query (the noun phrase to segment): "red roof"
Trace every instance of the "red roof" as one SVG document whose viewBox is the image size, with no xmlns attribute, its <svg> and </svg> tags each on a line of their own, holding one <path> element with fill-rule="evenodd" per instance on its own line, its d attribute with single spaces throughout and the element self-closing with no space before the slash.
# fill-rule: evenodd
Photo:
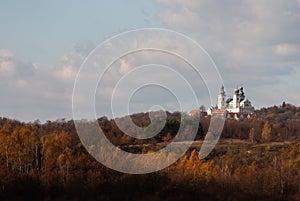
<svg viewBox="0 0 300 201">
<path fill-rule="evenodd" d="M 199 114 L 200 111 L 195 109 L 193 110 L 188 114 L 193 115 Z"/>
<path fill-rule="evenodd" d="M 212 114 L 223 114 L 227 112 L 227 110 L 225 109 L 212 108 L 211 111 Z"/>
</svg>

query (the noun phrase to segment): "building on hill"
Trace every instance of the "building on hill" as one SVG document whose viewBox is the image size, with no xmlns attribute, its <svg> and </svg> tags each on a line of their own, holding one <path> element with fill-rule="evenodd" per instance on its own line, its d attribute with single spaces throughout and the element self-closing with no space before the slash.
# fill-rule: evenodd
<svg viewBox="0 0 300 201">
<path fill-rule="evenodd" d="M 235 90 L 233 96 L 226 99 L 226 95 L 225 90 L 223 85 L 222 85 L 219 92 L 218 97 L 218 103 L 216 107 L 210 107 L 207 112 L 208 115 L 212 115 L 211 114 L 224 112 L 226 109 L 227 115 L 227 117 L 232 118 L 249 118 L 254 112 L 254 108 L 251 103 L 251 101 L 246 98 L 243 90 L 243 86 Z"/>
<path fill-rule="evenodd" d="M 191 111 L 190 111 L 188 115 L 193 117 L 198 116 L 203 117 L 207 116 L 207 112 L 205 111 L 200 110 L 202 109 L 195 109 Z"/>
</svg>

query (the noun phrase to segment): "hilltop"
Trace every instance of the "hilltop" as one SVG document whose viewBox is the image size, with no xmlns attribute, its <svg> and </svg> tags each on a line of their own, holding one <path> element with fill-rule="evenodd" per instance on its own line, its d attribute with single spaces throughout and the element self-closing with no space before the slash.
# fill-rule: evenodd
<svg viewBox="0 0 300 201">
<path fill-rule="evenodd" d="M 150 139 L 135 139 L 124 133 L 118 129 L 115 120 L 102 117 L 98 119 L 99 124 L 107 136 L 116 146 L 129 152 L 142 153 L 152 152 L 160 149 L 169 143 L 177 132 L 180 124 L 186 126 L 181 134 L 179 143 L 184 143 L 190 131 L 188 125 L 195 123 L 199 124 L 195 141 L 187 152 L 175 163 L 169 167 L 158 172 L 145 175 L 130 175 L 117 172 L 104 166 L 91 157 L 79 139 L 73 121 L 58 120 L 42 124 L 38 122 L 26 123 L 0 117 L 0 200 L 7 200 L 150 200 L 154 201 L 167 200 L 222 200 L 299 200 L 300 160 L 300 123 L 300 108 L 289 104 L 260 109 L 255 111 L 255 115 L 248 119 L 227 119 L 219 142 L 209 156 L 202 160 L 198 159 L 198 153 L 208 128 L 210 117 L 202 117 L 199 122 L 186 116 L 181 120 L 182 114 L 177 112 L 171 113 L 167 112 L 167 119 L 164 128 L 154 137 Z M 159 114 L 140 113 L 129 116 L 137 125 L 145 128 L 149 125 L 151 115 Z M 155 117 L 159 119 L 159 115 Z"/>
</svg>

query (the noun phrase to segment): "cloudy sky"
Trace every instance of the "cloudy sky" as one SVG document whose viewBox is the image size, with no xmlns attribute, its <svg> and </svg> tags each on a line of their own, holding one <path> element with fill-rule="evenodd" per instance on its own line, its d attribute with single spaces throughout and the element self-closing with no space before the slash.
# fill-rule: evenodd
<svg viewBox="0 0 300 201">
<path fill-rule="evenodd" d="M 0 4 L 0 90 L 1 94 L 0 109 L 0 116 L 18 119 L 24 121 L 42 120 L 64 118 L 70 119 L 72 115 L 72 94 L 75 78 L 80 66 L 90 51 L 103 41 L 115 35 L 129 30 L 149 27 L 170 29 L 184 34 L 198 42 L 209 54 L 217 66 L 226 88 L 227 94 L 230 95 L 235 87 L 243 85 L 247 95 L 256 108 L 280 104 L 284 101 L 300 106 L 300 80 L 300 0 L 243 0 L 239 1 L 193 0 L 131 0 L 125 1 L 119 0 L 105 1 L 75 1 L 71 4 L 66 1 L 36 1 L 30 0 L 25 2 L 2 0 Z M 147 110 L 152 105 L 169 105 L 175 97 L 161 89 L 152 88 L 148 93 L 142 90 L 135 94 L 131 106 L 131 112 Z M 132 57 L 123 58 L 117 61 L 105 78 L 107 85 L 118 76 L 125 75 L 136 65 L 149 64 L 149 55 L 138 55 L 139 61 L 133 61 Z M 208 107 L 211 103 L 199 94 L 205 94 L 203 87 L 193 76 L 187 73 L 185 78 L 190 81 L 196 91 L 198 101 Z M 113 89 L 114 85 L 98 90 L 97 107 L 106 107 L 98 115 L 105 115 L 111 109 L 101 101 L 108 94 L 106 90 Z M 167 63 L 179 71 L 180 61 L 175 61 Z M 161 62 L 165 65 L 160 56 L 152 56 L 153 63 Z M 189 100 L 185 100 L 185 110 L 193 109 L 193 105 L 188 106 Z M 180 88 L 180 84 L 170 78 L 169 83 Z M 135 75 L 140 81 L 145 72 Z M 116 102 L 120 104 L 123 100 L 117 98 Z M 131 47 L 139 46 L 135 44 L 126 44 Z M 184 90 L 177 92 L 184 94 Z M 170 61 L 168 57 L 164 59 Z"/>
</svg>

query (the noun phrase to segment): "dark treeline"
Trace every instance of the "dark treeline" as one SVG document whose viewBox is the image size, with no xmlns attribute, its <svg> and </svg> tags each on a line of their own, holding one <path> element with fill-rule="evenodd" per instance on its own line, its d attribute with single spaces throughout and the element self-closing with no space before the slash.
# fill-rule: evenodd
<svg viewBox="0 0 300 201">
<path fill-rule="evenodd" d="M 222 134 L 223 138 L 243 139 L 248 139 L 253 142 L 281 141 L 299 139 L 300 137 L 300 108 L 292 105 L 283 103 L 281 106 L 275 106 L 258 110 L 250 118 L 237 120 L 235 119 L 227 119 Z M 167 120 L 165 126 L 154 138 L 147 140 L 139 140 L 129 136 L 122 132 L 115 123 L 114 120 L 109 120 L 105 117 L 99 118 L 99 124 L 106 135 L 114 144 L 119 145 L 132 144 L 155 143 L 169 141 L 176 135 L 181 124 L 185 124 L 192 119 L 183 117 L 182 116 L 183 122 L 181 122 L 181 117 L 180 113 L 167 113 Z M 205 117 L 200 119 L 198 131 L 196 136 L 196 140 L 203 139 L 208 129 L 210 121 L 210 117 Z M 145 127 L 150 124 L 148 113 L 141 113 L 130 116 L 131 118 L 139 127 Z M 184 141 L 191 132 L 188 127 L 183 131 L 181 139 Z M 153 121 L 152 124 L 157 122 Z M 134 133 L 134 130 L 130 131 Z"/>
<path fill-rule="evenodd" d="M 298 140 L 300 136 L 300 108 L 289 104 L 260 109 L 251 118 L 239 120 L 227 119 L 222 135 L 225 143 L 221 142 L 205 160 L 199 160 L 195 149 L 191 149 L 176 163 L 170 167 L 155 173 L 143 175 L 132 175 L 119 173 L 103 166 L 90 156 L 78 138 L 73 121 L 58 120 L 42 124 L 38 122 L 25 123 L 5 118 L 0 118 L 0 200 L 153 200 L 293 200 L 297 200 L 300 196 L 300 144 Z M 185 125 L 180 139 L 184 141 L 191 131 L 189 125 L 193 123 L 194 119 L 186 118 L 181 122 L 181 113 L 168 113 L 166 124 L 159 134 L 149 140 L 138 140 L 127 135 L 118 129 L 115 121 L 103 117 L 98 120 L 100 127 L 111 141 L 122 148 L 131 145 L 153 144 L 154 145 L 167 143 L 176 135 L 181 124 Z M 146 128 L 150 123 L 149 113 L 141 113 L 130 116 L 136 125 Z M 210 122 L 209 116 L 200 119 L 196 140 L 200 140 L 204 138 Z M 142 152 L 154 151 L 144 148 Z"/>
<path fill-rule="evenodd" d="M 168 142 L 174 138 L 179 132 L 180 134 L 179 139 L 183 141 L 188 139 L 193 129 L 191 128 L 198 126 L 196 135 L 195 140 L 203 139 L 205 134 L 202 125 L 196 118 L 187 117 L 181 117 L 181 113 L 177 112 L 172 113 L 166 112 L 166 120 L 165 122 L 160 119 L 160 112 L 152 112 L 153 118 L 152 123 L 149 117 L 149 113 L 140 113 L 131 115 L 129 120 L 133 122 L 137 126 L 140 128 L 144 128 L 144 132 L 138 133 L 133 127 L 128 130 L 131 134 L 135 134 L 138 136 L 149 133 L 151 130 L 158 130 L 155 128 L 160 128 L 160 125 L 163 124 L 162 128 L 153 138 L 145 139 L 138 139 L 130 136 L 125 133 L 119 129 L 119 125 L 126 127 L 127 122 L 121 118 L 117 119 L 118 123 L 117 125 L 114 119 L 109 120 L 105 117 L 99 118 L 98 121 L 100 126 L 102 130 L 105 134 L 108 139 L 114 144 L 118 146 L 128 145 L 155 144 L 163 142 Z M 181 132 L 179 130 L 181 125 Z M 149 126 L 151 122 L 151 127 Z"/>
</svg>

